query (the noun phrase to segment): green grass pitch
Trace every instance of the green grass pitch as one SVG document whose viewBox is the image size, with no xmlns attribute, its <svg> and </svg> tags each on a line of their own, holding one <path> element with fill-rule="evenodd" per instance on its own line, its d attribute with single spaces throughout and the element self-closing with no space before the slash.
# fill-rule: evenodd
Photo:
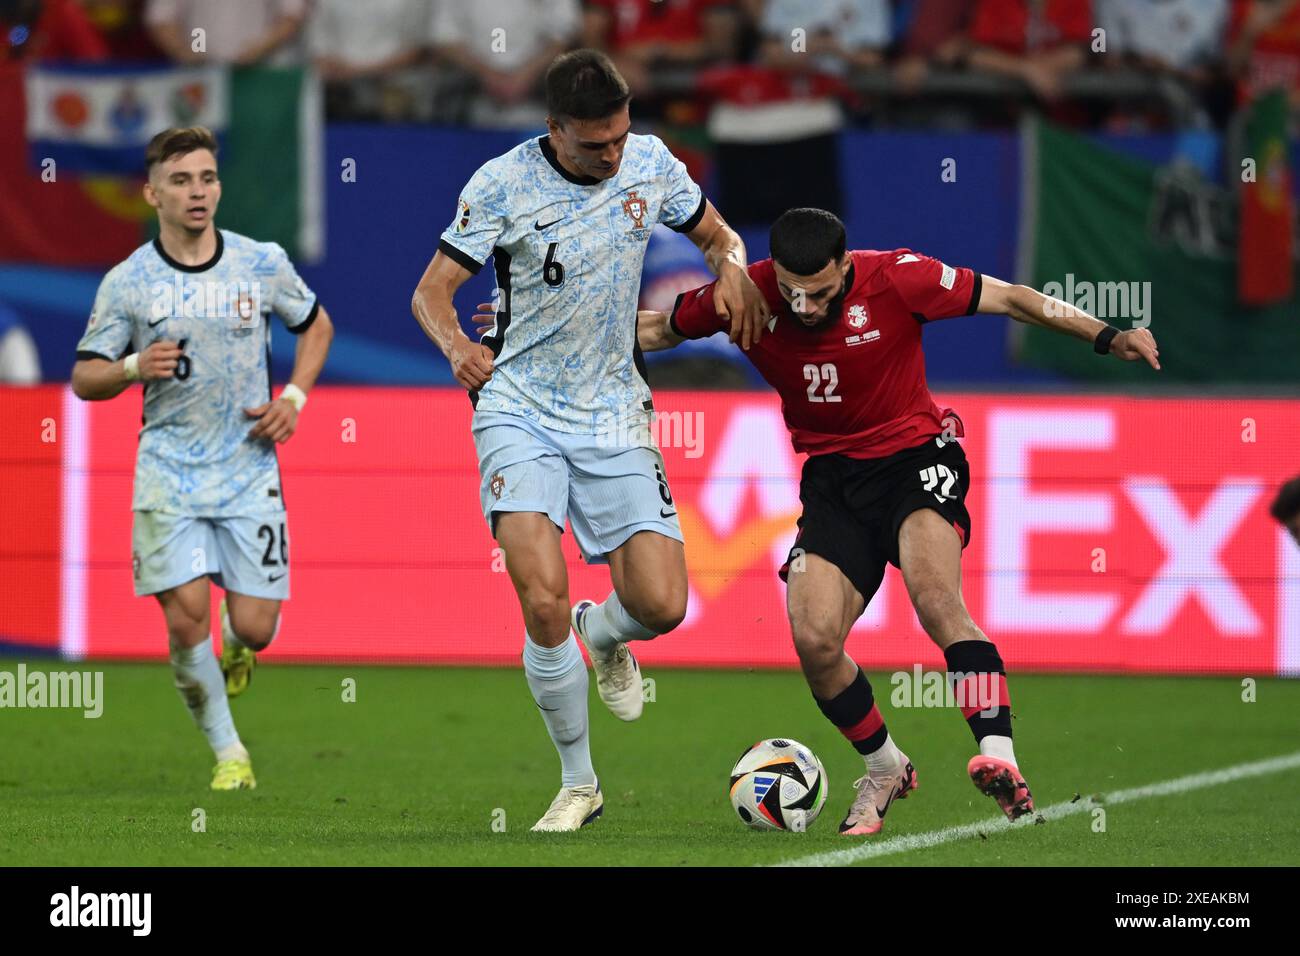
<svg viewBox="0 0 1300 956">
<path fill-rule="evenodd" d="M 798 672 L 653 671 L 655 698 L 639 722 L 625 725 L 606 713 L 591 687 L 592 750 L 606 796 L 605 817 L 576 834 L 530 834 L 558 787 L 558 762 L 518 670 L 262 666 L 248 693 L 233 703 L 237 725 L 253 756 L 259 787 L 252 792 L 214 793 L 206 788 L 213 760 L 173 688 L 166 665 L 81 665 L 104 669 L 104 715 L 91 720 L 74 711 L 0 709 L 0 865 L 744 865 L 777 863 L 856 844 L 836 833 L 861 761 L 818 712 Z M 916 764 L 921 789 L 889 811 L 884 838 L 920 834 L 984 820 L 986 836 L 880 857 L 868 865 L 1179 865 L 1294 864 L 1300 857 L 1300 769 L 1108 807 L 1102 833 L 1089 812 L 1013 829 L 965 778 L 964 767 L 976 748 L 958 711 L 937 708 L 894 709 L 887 675 L 871 675 L 891 733 Z M 1244 703 L 1239 679 L 1011 675 L 1018 756 L 1040 807 L 1291 753 L 1300 748 L 1300 682 L 1260 680 L 1255 703 Z M 728 771 L 742 750 L 758 738 L 789 735 L 814 748 L 827 767 L 831 794 L 821 819 L 805 834 L 751 832 L 734 817 L 727 798 Z M 356 702 L 343 701 L 342 681 L 356 679 Z M 58 671 L 74 666 L 42 660 L 29 667 Z M 202 809 L 206 832 L 195 832 L 196 809 Z"/>
</svg>

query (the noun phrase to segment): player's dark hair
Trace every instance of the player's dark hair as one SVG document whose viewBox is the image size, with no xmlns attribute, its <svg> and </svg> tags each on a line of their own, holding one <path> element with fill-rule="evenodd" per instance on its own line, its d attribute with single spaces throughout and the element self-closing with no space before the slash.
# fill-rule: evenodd
<svg viewBox="0 0 1300 956">
<path fill-rule="evenodd" d="M 180 128 L 169 128 L 155 135 L 147 145 L 145 153 L 146 172 L 151 171 L 152 167 L 175 156 L 182 156 L 200 149 L 206 149 L 212 152 L 215 158 L 218 151 L 218 144 L 213 134 L 208 128 L 201 126 Z"/>
<path fill-rule="evenodd" d="M 618 112 L 630 101 L 631 95 L 628 85 L 609 58 L 602 52 L 590 49 L 578 49 L 558 56 L 548 68 L 545 78 L 546 103 L 549 114 L 557 123 L 567 119 L 590 120 L 604 119 Z"/>
<path fill-rule="evenodd" d="M 844 223 L 831 212 L 816 208 L 795 208 L 785 212 L 770 226 L 769 245 L 772 258 L 789 272 L 801 276 L 815 275 L 832 262 L 839 262 L 846 250 L 846 233 Z"/>
<path fill-rule="evenodd" d="M 1270 508 L 1270 512 L 1273 518 L 1281 523 L 1287 524 L 1300 513 L 1300 475 L 1281 486 Z"/>
</svg>

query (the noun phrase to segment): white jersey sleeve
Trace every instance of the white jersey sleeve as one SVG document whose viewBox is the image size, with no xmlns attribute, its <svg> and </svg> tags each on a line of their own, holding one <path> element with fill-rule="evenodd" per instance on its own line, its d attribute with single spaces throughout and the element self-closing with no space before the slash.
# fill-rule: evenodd
<svg viewBox="0 0 1300 956">
<path fill-rule="evenodd" d="M 277 244 L 271 243 L 273 270 L 270 277 L 271 293 L 269 307 L 292 333 L 298 334 L 305 330 L 315 318 L 319 308 L 316 296 L 299 275 L 284 249 Z"/>
<path fill-rule="evenodd" d="M 134 326 L 132 312 L 136 289 L 125 280 L 125 272 L 120 265 L 108 272 L 99 286 L 85 332 L 77 346 L 77 359 L 104 358 L 114 362 L 131 351 Z"/>
<path fill-rule="evenodd" d="M 703 218 L 707 202 L 700 187 L 692 180 L 683 162 L 676 158 L 663 142 L 654 136 L 655 159 L 666 190 L 659 214 L 659 221 L 676 231 L 685 233 L 693 230 Z"/>
<path fill-rule="evenodd" d="M 492 254 L 507 226 L 509 211 L 505 187 L 485 165 L 474 174 L 461 192 L 454 219 L 441 236 L 439 250 L 475 275 Z"/>
</svg>

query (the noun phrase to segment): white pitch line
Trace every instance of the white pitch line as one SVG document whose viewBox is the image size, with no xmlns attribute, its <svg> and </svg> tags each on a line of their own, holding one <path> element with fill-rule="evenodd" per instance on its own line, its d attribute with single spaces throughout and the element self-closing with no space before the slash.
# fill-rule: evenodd
<svg viewBox="0 0 1300 956">
<path fill-rule="evenodd" d="M 1057 803 L 1037 811 L 1036 815 L 1051 820 L 1089 811 L 1097 807 L 1163 796 L 1175 795 L 1225 784 L 1248 778 L 1272 774 L 1300 767 L 1300 751 L 1268 759 L 1190 775 L 1144 786 L 1107 793 L 1098 801 L 1085 797 L 1072 802 Z M 775 864 L 779 866 L 843 866 L 883 856 L 923 849 L 960 840 L 1006 832 L 1034 826 L 1033 817 L 1026 817 L 1011 825 L 1000 817 L 924 833 L 899 836 L 880 842 L 869 842 L 841 850 L 830 851 Z"/>
</svg>

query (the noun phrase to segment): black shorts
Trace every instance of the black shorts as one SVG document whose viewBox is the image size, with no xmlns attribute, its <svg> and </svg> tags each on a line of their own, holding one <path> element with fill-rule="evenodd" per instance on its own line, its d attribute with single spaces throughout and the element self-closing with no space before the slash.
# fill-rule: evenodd
<svg viewBox="0 0 1300 956">
<path fill-rule="evenodd" d="M 799 489 L 803 512 L 798 522 L 799 530 L 787 560 L 778 573 L 786 581 L 790 564 L 799 554 L 816 554 L 839 568 L 869 604 L 883 579 L 886 563 L 899 567 L 898 532 L 904 520 L 913 512 L 927 507 L 940 513 L 960 534 L 963 549 L 970 541 L 971 523 L 965 502 L 970 480 L 968 463 L 960 443 L 935 436 L 916 446 L 879 459 L 859 460 L 836 454 L 811 456 L 804 465 Z"/>
</svg>

